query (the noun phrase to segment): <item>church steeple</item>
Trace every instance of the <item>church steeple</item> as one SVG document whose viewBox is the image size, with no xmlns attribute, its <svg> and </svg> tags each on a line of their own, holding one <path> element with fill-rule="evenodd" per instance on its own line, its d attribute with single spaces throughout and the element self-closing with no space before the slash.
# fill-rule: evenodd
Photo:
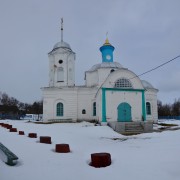
<svg viewBox="0 0 180 180">
<path fill-rule="evenodd" d="M 63 18 L 61 18 L 61 41 L 55 44 L 52 51 L 48 53 L 49 59 L 49 86 L 51 87 L 74 86 L 75 82 L 75 54 L 72 50 L 69 44 L 63 41 Z"/>
<path fill-rule="evenodd" d="M 105 43 L 104 42 L 103 46 L 100 47 L 100 50 L 102 54 L 102 62 L 113 62 L 113 52 L 115 48 L 110 44 L 108 38 L 106 38 Z"/>
</svg>

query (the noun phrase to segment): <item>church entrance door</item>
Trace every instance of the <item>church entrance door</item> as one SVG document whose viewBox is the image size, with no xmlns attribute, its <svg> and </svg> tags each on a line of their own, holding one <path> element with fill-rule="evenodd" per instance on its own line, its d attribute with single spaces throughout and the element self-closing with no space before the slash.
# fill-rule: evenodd
<svg viewBox="0 0 180 180">
<path fill-rule="evenodd" d="M 131 113 L 131 106 L 127 103 L 126 102 L 119 104 L 119 105 L 117 109 L 118 115 L 118 121 L 121 122 L 130 122 L 132 120 Z"/>
</svg>

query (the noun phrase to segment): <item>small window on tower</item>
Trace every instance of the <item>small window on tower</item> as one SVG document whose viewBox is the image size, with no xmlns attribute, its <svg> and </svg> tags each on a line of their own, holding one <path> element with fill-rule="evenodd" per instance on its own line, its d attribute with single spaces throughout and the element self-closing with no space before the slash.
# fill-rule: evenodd
<svg viewBox="0 0 180 180">
<path fill-rule="evenodd" d="M 57 70 L 57 82 L 64 82 L 64 71 L 62 67 L 59 67 Z"/>
<path fill-rule="evenodd" d="M 59 60 L 59 64 L 62 64 L 63 62 L 63 60 Z"/>
</svg>

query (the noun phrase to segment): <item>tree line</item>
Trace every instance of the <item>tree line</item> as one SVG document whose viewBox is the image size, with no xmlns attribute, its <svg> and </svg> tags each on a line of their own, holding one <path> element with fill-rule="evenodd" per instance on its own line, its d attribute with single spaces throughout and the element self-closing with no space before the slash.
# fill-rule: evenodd
<svg viewBox="0 0 180 180">
<path fill-rule="evenodd" d="M 161 101 L 158 101 L 158 116 L 180 116 L 180 97 L 179 99 L 175 99 L 174 103 L 172 104 L 165 104 L 163 105 Z"/>
<path fill-rule="evenodd" d="M 19 101 L 15 98 L 14 97 L 10 97 L 8 94 L 0 92 L 0 115 L 3 116 L 3 115 L 5 116 L 9 115 L 10 116 L 16 117 L 16 119 L 20 118 L 20 117 L 25 115 L 26 114 L 42 114 L 43 112 L 43 104 L 42 100 L 36 101 L 31 104 L 27 103 L 24 103 Z"/>
</svg>

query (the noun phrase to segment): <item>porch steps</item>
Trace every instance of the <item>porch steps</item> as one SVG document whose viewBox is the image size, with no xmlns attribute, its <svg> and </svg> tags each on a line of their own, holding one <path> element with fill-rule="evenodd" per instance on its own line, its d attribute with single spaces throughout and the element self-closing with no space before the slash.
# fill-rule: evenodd
<svg viewBox="0 0 180 180">
<path fill-rule="evenodd" d="M 128 123 L 126 124 L 125 125 L 125 133 L 136 133 L 134 134 L 139 133 L 143 133 L 144 131 L 144 127 L 140 124 L 142 123 Z"/>
</svg>

